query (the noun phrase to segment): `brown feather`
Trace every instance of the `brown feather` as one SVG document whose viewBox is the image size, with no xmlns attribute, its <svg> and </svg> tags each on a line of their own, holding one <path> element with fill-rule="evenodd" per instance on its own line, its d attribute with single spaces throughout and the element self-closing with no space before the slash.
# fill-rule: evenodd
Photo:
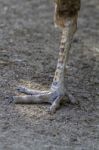
<svg viewBox="0 0 99 150">
<path fill-rule="evenodd" d="M 55 20 L 56 24 L 60 26 L 64 26 L 64 23 L 67 17 L 68 18 L 73 17 L 78 14 L 78 12 L 80 9 L 80 0 L 55 0 L 56 7 L 55 14 Z"/>
</svg>

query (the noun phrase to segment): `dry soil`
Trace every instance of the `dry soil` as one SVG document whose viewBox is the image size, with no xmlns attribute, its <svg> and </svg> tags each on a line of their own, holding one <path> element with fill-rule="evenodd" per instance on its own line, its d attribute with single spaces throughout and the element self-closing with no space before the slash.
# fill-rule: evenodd
<svg viewBox="0 0 99 150">
<path fill-rule="evenodd" d="M 33 88 L 40 89 L 46 89 L 50 87 L 53 78 L 58 56 L 59 46 L 61 31 L 54 28 L 53 17 L 54 10 L 53 1 L 41 0 L 0 0 L 0 150 L 99 150 L 99 0 L 83 0 L 78 22 L 78 30 L 74 38 L 68 63 L 69 68 L 67 70 L 65 77 L 65 85 L 68 91 L 74 95 L 79 102 L 78 104 L 73 105 L 65 101 L 61 106 L 61 109 L 57 111 L 57 113 L 53 115 L 49 115 L 47 112 L 49 105 L 41 104 L 43 105 L 19 105 L 9 104 L 5 96 L 11 96 L 19 94 L 15 90 L 18 86 L 22 85 Z"/>
</svg>

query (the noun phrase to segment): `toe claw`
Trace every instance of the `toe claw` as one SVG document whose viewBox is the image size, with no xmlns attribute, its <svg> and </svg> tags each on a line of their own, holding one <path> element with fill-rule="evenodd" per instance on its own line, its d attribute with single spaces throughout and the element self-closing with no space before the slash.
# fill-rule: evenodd
<svg viewBox="0 0 99 150">
<path fill-rule="evenodd" d="M 49 111 L 49 115 L 50 113 L 51 115 L 55 113 L 56 112 L 56 108 L 54 107 L 50 107 Z"/>
<path fill-rule="evenodd" d="M 49 113 L 47 114 L 53 115 L 56 111 L 57 110 L 50 107 L 47 111 Z"/>
<path fill-rule="evenodd" d="M 8 105 L 12 103 L 14 103 L 14 97 L 12 96 L 8 96 L 4 99 L 8 100 L 6 101 Z"/>
<path fill-rule="evenodd" d="M 52 104 L 50 108 L 49 109 L 50 114 L 54 114 L 60 106 L 60 101 L 62 100 L 57 98 Z"/>
<path fill-rule="evenodd" d="M 70 101 L 72 104 L 76 104 L 77 101 L 76 100 L 73 95 L 69 94 L 68 96 Z"/>
<path fill-rule="evenodd" d="M 73 104 L 76 104 L 77 102 L 77 101 L 74 96 L 67 91 L 66 92 L 65 96 L 68 97 L 69 101 Z"/>
</svg>

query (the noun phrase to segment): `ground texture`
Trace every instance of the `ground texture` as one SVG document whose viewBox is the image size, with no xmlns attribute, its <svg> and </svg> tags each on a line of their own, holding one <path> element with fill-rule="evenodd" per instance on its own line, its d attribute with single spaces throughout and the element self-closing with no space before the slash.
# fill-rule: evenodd
<svg viewBox="0 0 99 150">
<path fill-rule="evenodd" d="M 0 150 L 99 150 L 99 0 L 83 0 L 78 22 L 78 30 L 75 36 L 70 53 L 69 61 L 68 63 L 69 67 L 67 70 L 65 78 L 65 85 L 69 92 L 73 94 L 79 103 L 75 105 L 65 102 L 61 105 L 61 109 L 54 115 L 49 115 L 47 112 L 49 105 L 18 105 L 8 104 L 6 97 L 7 96 L 17 95 L 16 88 L 21 85 L 38 89 L 47 89 L 49 88 L 53 78 L 58 56 L 60 35 L 60 31 L 54 28 L 53 21 L 53 11 L 54 13 L 53 1 L 41 0 L 0 0 Z"/>
</svg>

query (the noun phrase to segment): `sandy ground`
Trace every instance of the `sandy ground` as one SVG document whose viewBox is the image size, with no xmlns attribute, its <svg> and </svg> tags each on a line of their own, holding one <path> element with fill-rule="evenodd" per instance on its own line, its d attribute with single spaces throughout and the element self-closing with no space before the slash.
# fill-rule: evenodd
<svg viewBox="0 0 99 150">
<path fill-rule="evenodd" d="M 56 114 L 51 116 L 47 112 L 49 105 L 41 104 L 43 105 L 18 105 L 8 104 L 5 98 L 7 96 L 16 95 L 17 93 L 15 89 L 20 85 L 40 89 L 40 88 L 45 89 L 49 88 L 52 81 L 57 61 L 59 48 L 60 32 L 59 30 L 54 28 L 53 21 L 53 2 L 45 0 L 0 0 L 0 150 L 99 150 L 99 0 L 83 0 L 78 22 L 78 30 L 74 38 L 71 50 L 68 64 L 69 66 L 65 78 L 65 84 L 70 93 L 72 93 L 79 102 L 79 104 L 73 105 L 69 103 L 65 102 L 62 105 L 60 110 Z"/>
</svg>

